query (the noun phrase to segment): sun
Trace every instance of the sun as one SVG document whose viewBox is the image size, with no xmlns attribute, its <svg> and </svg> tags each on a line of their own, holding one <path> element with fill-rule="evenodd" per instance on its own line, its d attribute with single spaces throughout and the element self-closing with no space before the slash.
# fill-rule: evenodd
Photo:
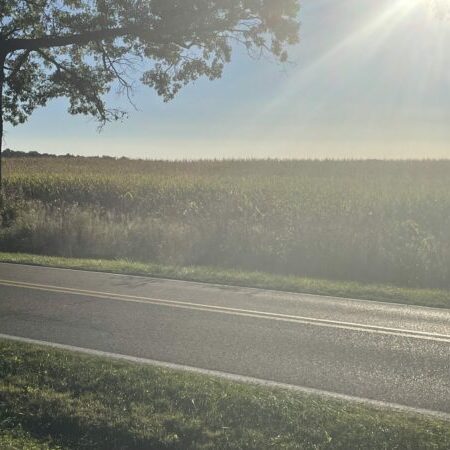
<svg viewBox="0 0 450 450">
<path fill-rule="evenodd" d="M 391 12 L 395 12 L 397 14 L 405 15 L 419 8 L 423 10 L 428 12 L 428 17 L 433 20 L 443 21 L 450 20 L 450 0 L 399 0 L 392 3 L 390 10 Z"/>
<path fill-rule="evenodd" d="M 428 3 L 431 11 L 437 18 L 444 19 L 449 19 L 450 17 L 450 0 L 426 0 Z"/>
</svg>

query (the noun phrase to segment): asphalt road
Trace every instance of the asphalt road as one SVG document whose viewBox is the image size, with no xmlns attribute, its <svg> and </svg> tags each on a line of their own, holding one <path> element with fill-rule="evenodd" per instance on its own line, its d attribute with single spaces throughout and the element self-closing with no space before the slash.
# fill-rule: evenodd
<svg viewBox="0 0 450 450">
<path fill-rule="evenodd" d="M 232 287 L 108 274 L 7 264 L 0 264 L 0 334 L 62 344 L 234 374 L 357 397 L 450 414 L 450 310 L 418 307 Z"/>
</svg>

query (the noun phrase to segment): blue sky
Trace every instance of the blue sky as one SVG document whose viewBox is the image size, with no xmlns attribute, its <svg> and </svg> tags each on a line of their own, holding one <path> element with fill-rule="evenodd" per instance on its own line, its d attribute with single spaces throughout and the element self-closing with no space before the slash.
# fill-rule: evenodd
<svg viewBox="0 0 450 450">
<path fill-rule="evenodd" d="M 170 104 L 165 104 L 147 87 L 138 88 L 134 100 L 140 110 L 135 111 L 129 106 L 130 116 L 125 122 L 108 125 L 100 134 L 94 121 L 66 114 L 66 101 L 56 101 L 35 113 L 28 123 L 15 128 L 8 127 L 5 142 L 7 148 L 87 155 L 108 155 L 158 159 L 234 158 L 450 158 L 450 20 L 439 20 L 431 12 L 432 0 L 303 0 L 301 15 L 301 44 L 291 50 L 291 63 L 285 67 L 266 60 L 249 60 L 243 51 L 237 50 L 222 79 L 214 82 L 202 80 L 187 88 Z M 450 0 L 437 0 L 442 7 L 450 9 Z M 112 103 L 125 104 L 125 100 L 112 96 Z"/>
</svg>

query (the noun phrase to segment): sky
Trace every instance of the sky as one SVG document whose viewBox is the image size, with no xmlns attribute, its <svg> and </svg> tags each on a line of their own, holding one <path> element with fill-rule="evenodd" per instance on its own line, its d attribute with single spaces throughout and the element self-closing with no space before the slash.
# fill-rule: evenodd
<svg viewBox="0 0 450 450">
<path fill-rule="evenodd" d="M 34 114 L 27 123 L 14 128 L 6 127 L 5 147 L 26 151 L 33 150 L 58 154 L 105 155 L 152 159 L 257 158 L 362 158 L 450 158 L 450 0 L 301 0 L 301 44 L 290 49 L 290 64 L 282 65 L 266 59 L 250 60 L 244 51 L 237 49 L 221 80 L 215 81 L 201 80 L 183 90 L 172 103 L 166 104 L 148 87 L 138 88 L 134 98 L 138 111 L 127 105 L 125 100 L 115 96 L 111 98 L 112 104 L 127 106 L 130 114 L 126 122 L 110 124 L 99 133 L 95 122 L 84 117 L 75 117 L 66 113 L 67 105 L 65 100 L 54 101 Z M 439 16 L 433 13 L 433 4 L 444 12 Z"/>
</svg>

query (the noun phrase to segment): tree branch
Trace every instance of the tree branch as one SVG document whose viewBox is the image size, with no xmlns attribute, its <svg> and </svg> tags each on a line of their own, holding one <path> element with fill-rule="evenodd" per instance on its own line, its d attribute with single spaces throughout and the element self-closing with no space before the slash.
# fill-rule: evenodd
<svg viewBox="0 0 450 450">
<path fill-rule="evenodd" d="M 102 102 L 96 93 L 94 88 L 91 93 L 85 88 L 84 84 L 86 80 L 78 76 L 76 72 L 60 63 L 53 57 L 38 49 L 37 52 L 40 56 L 52 64 L 58 69 L 62 71 L 67 73 L 72 81 L 73 81 L 72 86 L 88 99 L 94 103 L 98 113 L 103 122 L 107 120 L 107 115 L 104 107 Z"/>
<path fill-rule="evenodd" d="M 139 32 L 143 32 L 142 28 L 135 26 L 130 26 L 118 28 L 90 31 L 78 34 L 57 36 L 53 35 L 49 35 L 38 38 L 30 39 L 26 38 L 16 39 L 8 39 L 3 42 L 2 50 L 8 53 L 19 50 L 27 50 L 31 51 L 35 50 L 73 45 L 85 45 L 92 42 L 105 40 L 106 39 L 112 39 L 134 33 L 135 34 L 139 34 Z M 148 35 L 149 31 L 145 30 L 146 35 Z"/>
<path fill-rule="evenodd" d="M 126 78 L 126 73 L 120 73 L 116 66 L 117 61 L 111 59 L 107 51 L 103 45 L 99 44 L 99 49 L 101 53 L 102 57 L 102 62 L 105 70 L 113 74 L 125 92 L 127 96 L 128 100 L 135 110 L 137 108 L 132 99 L 131 96 L 133 88 Z"/>
<path fill-rule="evenodd" d="M 26 62 L 31 51 L 27 50 L 19 56 L 16 60 L 13 67 L 11 72 L 6 79 L 8 81 L 12 80 L 15 77 L 22 67 Z"/>
</svg>

